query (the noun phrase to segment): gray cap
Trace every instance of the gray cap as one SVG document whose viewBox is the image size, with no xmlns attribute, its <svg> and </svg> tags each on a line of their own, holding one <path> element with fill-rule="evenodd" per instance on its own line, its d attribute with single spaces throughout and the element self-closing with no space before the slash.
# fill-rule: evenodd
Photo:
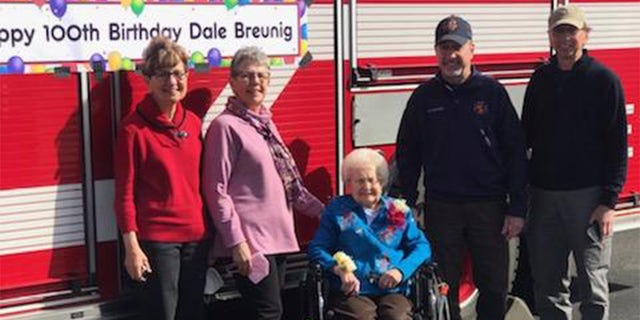
<svg viewBox="0 0 640 320">
<path fill-rule="evenodd" d="M 586 28 L 586 20 L 585 15 L 582 9 L 576 6 L 572 5 L 567 5 L 559 7 L 550 14 L 548 21 L 548 29 L 551 30 L 558 26 L 563 24 L 570 25 L 574 26 L 579 29 L 583 29 Z"/>
</svg>

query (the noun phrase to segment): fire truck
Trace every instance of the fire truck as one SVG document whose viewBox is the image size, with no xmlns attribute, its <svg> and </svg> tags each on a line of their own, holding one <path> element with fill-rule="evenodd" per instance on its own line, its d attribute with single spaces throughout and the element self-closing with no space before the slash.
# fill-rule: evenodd
<svg viewBox="0 0 640 320">
<path fill-rule="evenodd" d="M 116 43 L 144 36 L 142 29 L 125 25 L 147 14 L 148 32 L 177 36 L 179 32 L 164 25 L 173 20 L 190 19 L 192 13 L 213 8 L 222 15 L 239 16 L 255 7 L 257 11 L 242 23 L 243 44 L 270 45 L 246 24 L 265 10 L 277 10 L 260 19 L 276 19 L 295 10 L 298 19 L 293 28 L 294 49 L 270 48 L 272 80 L 266 103 L 273 110 L 275 122 L 295 158 L 307 186 L 324 202 L 344 189 L 338 173 L 343 156 L 356 147 L 380 148 L 391 159 L 400 118 L 410 93 L 421 82 L 438 72 L 434 51 L 434 28 L 439 20 L 451 14 L 461 15 L 473 25 L 476 50 L 474 61 L 476 68 L 504 83 L 519 113 L 528 79 L 534 70 L 551 56 L 546 29 L 547 16 L 557 6 L 569 3 L 552 0 L 291 0 L 213 0 L 157 1 L 133 0 L 84 2 L 80 0 L 0 0 L 0 319 L 72 319 L 117 317 L 128 312 L 125 302 L 128 290 L 113 208 L 114 189 L 113 152 L 119 120 L 133 109 L 147 92 L 143 76 L 135 68 L 147 39 L 132 41 L 129 57 L 98 50 L 100 57 L 68 57 L 106 39 L 92 19 L 102 19 L 88 11 L 100 7 L 110 19 L 114 13 L 131 16 L 110 29 L 109 41 Z M 625 91 L 629 138 L 627 180 L 616 211 L 616 231 L 640 227 L 640 3 L 636 0 L 571 0 L 584 9 L 592 29 L 587 47 L 590 54 L 615 71 L 621 79 Z M 228 82 L 228 64 L 234 44 L 204 56 L 189 46 L 185 33 L 213 42 L 220 40 L 222 24 L 214 15 L 209 24 L 187 25 L 179 42 L 190 51 L 189 93 L 182 103 L 204 119 L 203 133 L 213 118 L 222 111 L 228 96 L 232 94 Z M 468 267 L 460 294 L 464 314 L 471 315 L 477 293 Z M 318 223 L 298 214 L 296 222 L 299 241 L 304 246 L 313 235 Z M 290 257 L 297 269 L 290 271 L 291 287 L 306 264 L 302 253 Z M 266 29 L 271 37 L 287 38 L 286 29 L 276 25 Z M 71 42 L 73 50 L 59 55 L 56 42 Z M 48 17 L 30 23 L 28 15 L 18 14 L 31 11 Z M 516 269 L 517 244 L 512 246 L 512 272 Z M 239 35 L 232 22 L 226 33 Z M 230 295 L 217 295 L 216 299 L 234 298 Z M 153 12 L 163 12 L 158 19 Z"/>
</svg>

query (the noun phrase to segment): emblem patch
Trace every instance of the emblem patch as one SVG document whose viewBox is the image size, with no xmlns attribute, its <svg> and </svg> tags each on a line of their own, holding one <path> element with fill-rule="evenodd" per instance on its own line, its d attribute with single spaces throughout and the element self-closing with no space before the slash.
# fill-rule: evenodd
<svg viewBox="0 0 640 320">
<path fill-rule="evenodd" d="M 458 28 L 458 24 L 456 19 L 452 18 L 450 18 L 447 23 L 447 28 L 449 32 L 453 32 Z"/>
<path fill-rule="evenodd" d="M 482 115 L 486 114 L 488 111 L 488 107 L 485 101 L 478 101 L 474 103 L 473 110 L 476 114 L 481 116 Z"/>
</svg>

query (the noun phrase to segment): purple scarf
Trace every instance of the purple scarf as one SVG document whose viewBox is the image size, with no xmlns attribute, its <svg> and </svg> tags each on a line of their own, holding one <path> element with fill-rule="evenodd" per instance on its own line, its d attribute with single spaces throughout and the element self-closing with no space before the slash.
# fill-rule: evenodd
<svg viewBox="0 0 640 320">
<path fill-rule="evenodd" d="M 226 105 L 226 109 L 246 121 L 265 139 L 275 165 L 275 167 L 278 172 L 284 187 L 287 201 L 290 204 L 302 194 L 303 186 L 301 177 L 292 156 L 287 148 L 282 142 L 278 140 L 269 127 L 268 121 L 263 121 L 250 113 L 246 107 L 236 97 L 230 97 Z M 262 105 L 260 110 L 266 110 Z"/>
</svg>

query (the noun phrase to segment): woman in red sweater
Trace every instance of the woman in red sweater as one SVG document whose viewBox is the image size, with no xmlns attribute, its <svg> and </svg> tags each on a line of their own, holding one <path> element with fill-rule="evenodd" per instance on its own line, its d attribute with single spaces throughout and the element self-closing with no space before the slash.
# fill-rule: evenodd
<svg viewBox="0 0 640 320">
<path fill-rule="evenodd" d="M 188 57 L 184 49 L 166 38 L 159 37 L 153 39 L 144 52 L 143 72 L 150 92 L 122 122 L 119 132 L 115 157 L 115 178 L 116 182 L 115 207 L 117 219 L 125 247 L 125 267 L 132 280 L 141 282 L 140 297 L 141 319 L 201 319 L 203 313 L 202 296 L 208 250 L 207 231 L 199 189 L 200 185 L 199 172 L 201 152 L 201 120 L 182 106 L 180 102 L 187 92 L 187 67 Z"/>
</svg>

